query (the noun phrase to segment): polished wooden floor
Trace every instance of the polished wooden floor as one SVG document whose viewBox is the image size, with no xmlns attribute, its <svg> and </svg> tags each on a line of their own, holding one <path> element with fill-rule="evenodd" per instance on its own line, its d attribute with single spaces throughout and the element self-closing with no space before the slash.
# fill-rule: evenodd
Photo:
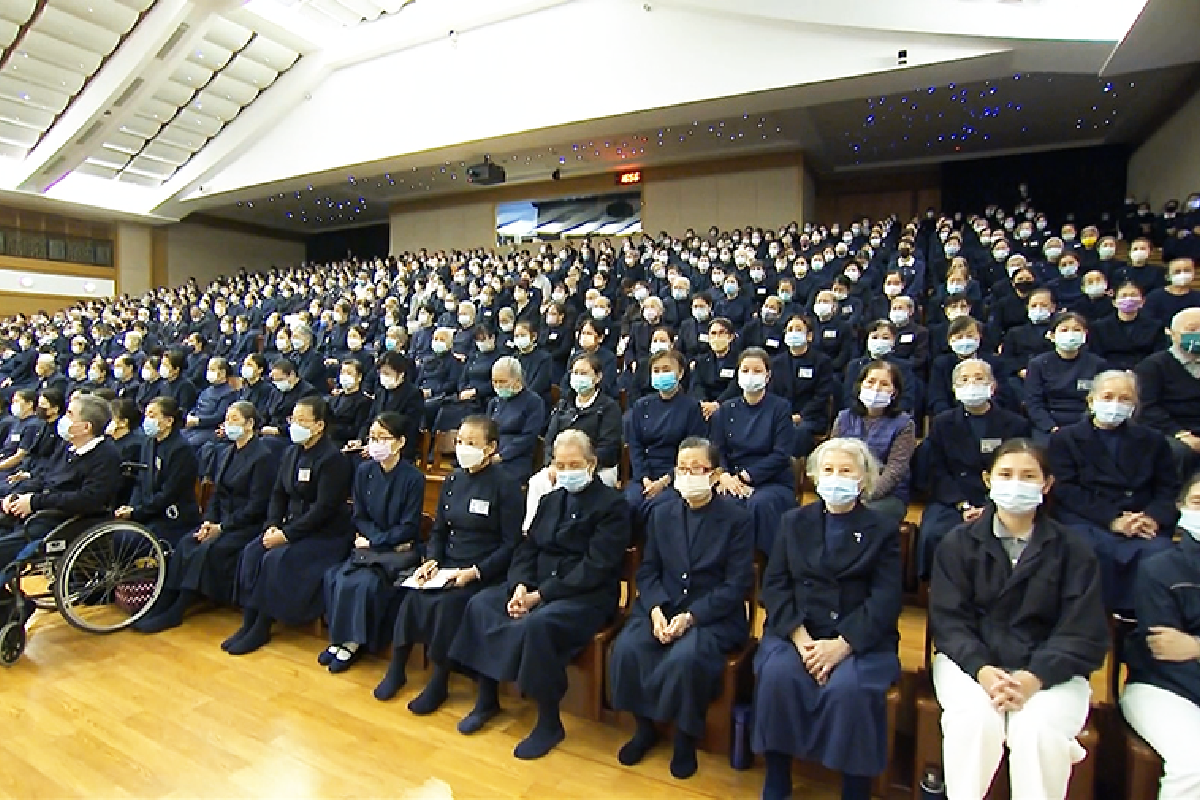
<svg viewBox="0 0 1200 800">
<path fill-rule="evenodd" d="M 0 714 L 7 733 L 0 737 L 0 796 L 16 798 L 230 798 L 234 797 L 327 798 L 642 798 L 669 797 L 753 798 L 761 790 L 762 768 L 740 773 L 729 768 L 727 758 L 702 754 L 698 775 L 680 782 L 668 775 L 669 746 L 661 748 L 635 769 L 620 767 L 614 756 L 627 734 L 620 729 L 566 716 L 567 740 L 550 756 L 533 764 L 515 760 L 510 752 L 532 723 L 535 711 L 528 702 L 506 696 L 504 713 L 490 729 L 469 738 L 456 733 L 455 723 L 472 705 L 471 684 L 456 678 L 448 705 L 430 718 L 416 718 L 403 707 L 421 686 L 424 674 L 410 670 L 410 683 L 393 703 L 379 703 L 370 695 L 385 666 L 380 659 L 364 659 L 350 671 L 334 677 L 314 662 L 323 643 L 308 632 L 284 628 L 266 649 L 243 658 L 229 657 L 218 643 L 239 626 L 240 614 L 214 609 L 191 616 L 182 628 L 152 637 L 126 632 L 101 637 L 76 631 L 53 613 L 40 612 L 30 623 L 29 649 L 15 666 L 0 670 Z M 835 798 L 834 788 L 797 785 L 797 797 Z"/>
</svg>

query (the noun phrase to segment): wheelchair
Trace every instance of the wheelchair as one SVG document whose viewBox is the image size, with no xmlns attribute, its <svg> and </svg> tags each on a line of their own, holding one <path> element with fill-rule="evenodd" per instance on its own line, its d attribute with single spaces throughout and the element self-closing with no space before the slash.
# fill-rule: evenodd
<svg viewBox="0 0 1200 800">
<path fill-rule="evenodd" d="M 103 635 L 124 629 L 145 615 L 157 599 L 165 582 L 169 548 L 145 527 L 134 522 L 104 517 L 79 517 L 48 510 L 35 513 L 25 522 L 26 530 L 51 527 L 47 534 L 31 539 L 14 560 L 0 571 L 0 581 L 9 595 L 0 601 L 0 664 L 8 666 L 18 661 L 26 642 L 25 624 L 36 609 L 57 610 L 73 628 Z"/>
</svg>

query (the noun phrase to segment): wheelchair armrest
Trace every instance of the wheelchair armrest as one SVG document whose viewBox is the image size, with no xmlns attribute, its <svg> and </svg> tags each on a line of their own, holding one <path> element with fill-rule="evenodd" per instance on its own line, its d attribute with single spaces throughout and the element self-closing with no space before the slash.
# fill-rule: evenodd
<svg viewBox="0 0 1200 800">
<path fill-rule="evenodd" d="M 56 523 L 55 528 L 72 521 L 78 518 L 56 509 L 43 509 L 33 513 L 24 520 L 26 526 L 33 522 L 37 522 Z"/>
</svg>

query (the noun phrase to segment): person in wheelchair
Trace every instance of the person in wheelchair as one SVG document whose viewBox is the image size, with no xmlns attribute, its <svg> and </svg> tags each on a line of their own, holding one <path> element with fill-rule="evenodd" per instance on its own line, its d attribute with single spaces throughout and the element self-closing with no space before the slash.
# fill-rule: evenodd
<svg viewBox="0 0 1200 800">
<path fill-rule="evenodd" d="M 121 455 L 116 445 L 103 434 L 111 418 L 108 404 L 100 398 L 81 395 L 70 402 L 66 415 L 57 423 L 57 434 L 69 443 L 67 456 L 41 477 L 32 477 L 22 483 L 20 494 L 10 494 L 0 501 L 0 564 L 9 565 L 29 542 L 42 538 L 69 517 L 93 518 L 107 516 L 121 481 Z M 0 604 L 10 596 L 8 588 L 0 588 Z"/>
<path fill-rule="evenodd" d="M 203 596 L 223 605 L 232 605 L 238 560 L 245 545 L 262 532 L 278 465 L 268 446 L 257 435 L 258 414 L 252 404 L 241 400 L 228 407 L 224 417 L 225 436 L 234 445 L 224 450 L 215 467 L 215 493 L 198 528 L 180 540 L 168 563 L 164 589 L 155 608 L 143 619 L 133 624 L 134 629 L 143 633 L 157 633 L 181 625 L 187 608 Z"/>
<path fill-rule="evenodd" d="M 195 530 L 201 522 L 195 491 L 198 469 L 197 457 L 192 447 L 180 432 L 182 415 L 175 400 L 167 395 L 149 400 L 141 427 L 146 436 L 139 460 L 143 467 L 134 487 L 129 504 L 117 508 L 114 514 L 118 519 L 130 520 L 143 525 L 174 547 L 183 536 Z"/>
</svg>

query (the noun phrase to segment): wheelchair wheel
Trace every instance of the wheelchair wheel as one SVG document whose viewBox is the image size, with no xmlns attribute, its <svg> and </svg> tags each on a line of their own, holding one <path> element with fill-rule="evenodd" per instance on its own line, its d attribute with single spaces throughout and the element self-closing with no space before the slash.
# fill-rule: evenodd
<svg viewBox="0 0 1200 800">
<path fill-rule="evenodd" d="M 23 652 L 26 642 L 26 632 L 24 626 L 19 622 L 9 622 L 0 629 L 0 664 L 10 666 L 18 660 Z"/>
<path fill-rule="evenodd" d="M 125 628 L 146 614 L 160 593 L 165 579 L 167 558 L 161 543 L 153 533 L 136 523 L 116 520 L 101 523 L 87 530 L 73 542 L 59 562 L 54 588 L 56 603 L 60 612 L 72 626 L 91 633 L 110 633 Z M 125 603 L 117 603 L 118 589 L 131 585 L 145 585 L 147 598 L 143 605 L 132 611 Z"/>
</svg>

